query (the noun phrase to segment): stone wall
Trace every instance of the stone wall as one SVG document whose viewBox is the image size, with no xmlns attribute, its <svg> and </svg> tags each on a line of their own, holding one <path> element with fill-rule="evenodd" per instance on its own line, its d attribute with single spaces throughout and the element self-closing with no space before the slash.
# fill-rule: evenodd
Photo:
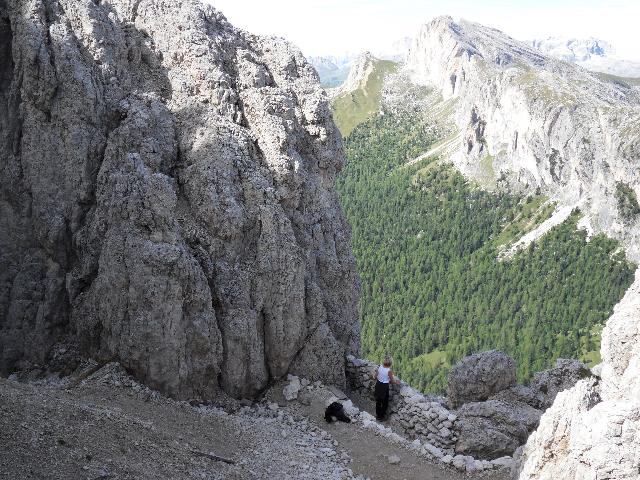
<svg viewBox="0 0 640 480">
<path fill-rule="evenodd" d="M 458 417 L 445 407 L 443 399 L 439 397 L 424 395 L 403 383 L 399 385 L 391 385 L 390 420 L 403 431 L 404 435 L 411 439 L 419 439 L 427 442 L 443 450 L 447 453 L 452 453 L 457 439 L 453 427 Z M 372 375 L 377 366 L 375 363 L 350 356 L 347 356 L 346 368 L 347 384 L 350 390 L 372 400 L 375 382 Z"/>
</svg>

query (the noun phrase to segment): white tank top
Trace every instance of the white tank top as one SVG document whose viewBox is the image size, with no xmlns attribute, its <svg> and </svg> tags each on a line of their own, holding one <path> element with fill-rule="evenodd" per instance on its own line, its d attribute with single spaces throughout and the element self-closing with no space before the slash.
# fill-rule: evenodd
<svg viewBox="0 0 640 480">
<path fill-rule="evenodd" d="M 381 365 L 378 367 L 377 380 L 379 381 L 386 384 L 390 382 L 390 379 L 389 374 L 390 368 L 387 368 Z"/>
</svg>

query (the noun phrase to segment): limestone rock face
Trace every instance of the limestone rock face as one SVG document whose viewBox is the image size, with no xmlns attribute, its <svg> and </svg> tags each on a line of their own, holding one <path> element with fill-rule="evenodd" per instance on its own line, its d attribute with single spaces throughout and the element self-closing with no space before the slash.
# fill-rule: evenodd
<svg viewBox="0 0 640 480">
<path fill-rule="evenodd" d="M 617 306 L 603 331 L 601 353 L 603 359 L 601 381 L 594 377 L 581 380 L 571 389 L 558 394 L 553 404 L 542 417 L 539 428 L 529 438 L 518 461 L 519 480 L 549 480 L 561 478 L 569 480 L 596 479 L 609 479 L 616 480 L 638 478 L 640 467 L 640 351 L 640 271 L 634 283 Z"/>
<path fill-rule="evenodd" d="M 548 56 L 527 44 L 513 39 L 499 31 L 466 21 L 456 23 L 449 17 L 440 17 L 423 26 L 410 50 L 406 64 L 415 81 L 435 86 L 446 100 L 458 133 L 451 159 L 464 174 L 490 188 L 505 182 L 513 188 L 529 191 L 539 190 L 565 207 L 579 206 L 587 216 L 587 223 L 597 232 L 603 232 L 622 241 L 632 259 L 640 260 L 640 215 L 626 215 L 615 195 L 618 183 L 626 184 L 640 198 L 640 171 L 637 160 L 640 153 L 640 89 L 618 82 L 608 81 L 579 67 Z"/>
<path fill-rule="evenodd" d="M 357 281 L 349 240 L 350 234 L 334 190 L 334 180 L 344 161 L 341 140 L 315 72 L 297 49 L 279 39 L 259 37 L 234 29 L 218 11 L 195 0 L 177 2 L 166 0 L 0 0 L 0 370 L 6 373 L 27 363 L 47 363 L 56 343 L 76 344 L 82 353 L 104 360 L 116 359 L 150 385 L 177 397 L 211 396 L 219 387 L 236 396 L 252 396 L 271 379 L 291 372 L 337 384 L 344 383 L 344 354 L 358 351 L 359 334 L 356 311 Z"/>
<path fill-rule="evenodd" d="M 333 98 L 346 94 L 348 94 L 364 86 L 369 76 L 374 71 L 374 62 L 378 60 L 369 52 L 364 52 L 355 59 L 352 64 L 347 77 L 343 83 L 337 87 L 328 90 L 329 96 Z"/>
<path fill-rule="evenodd" d="M 466 357 L 456 364 L 448 374 L 447 398 L 453 409 L 469 402 L 477 402 L 486 400 L 493 395 L 516 384 L 516 365 L 515 360 L 503 353 L 495 350 L 491 350 Z"/>
</svg>

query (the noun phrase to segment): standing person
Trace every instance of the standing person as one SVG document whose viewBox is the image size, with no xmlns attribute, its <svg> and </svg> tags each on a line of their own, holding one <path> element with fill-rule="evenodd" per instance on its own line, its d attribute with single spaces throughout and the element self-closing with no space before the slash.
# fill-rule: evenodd
<svg viewBox="0 0 640 480">
<path fill-rule="evenodd" d="M 386 357 L 384 360 L 383 364 L 378 366 L 374 374 L 374 378 L 376 381 L 374 395 L 376 402 L 376 418 L 380 421 L 384 419 L 388 406 L 390 393 L 389 388 L 390 383 L 400 384 L 400 381 L 394 378 L 394 375 L 391 369 L 392 362 L 390 358 Z"/>
</svg>

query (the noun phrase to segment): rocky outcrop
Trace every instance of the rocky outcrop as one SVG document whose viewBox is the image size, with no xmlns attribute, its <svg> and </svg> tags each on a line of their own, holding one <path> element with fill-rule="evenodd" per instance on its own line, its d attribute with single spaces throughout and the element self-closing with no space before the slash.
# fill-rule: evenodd
<svg viewBox="0 0 640 480">
<path fill-rule="evenodd" d="M 341 140 L 315 72 L 297 49 L 279 39 L 257 37 L 233 28 L 218 11 L 197 1 L 141 0 L 76 1 L 72 0 L 0 0 L 0 370 L 4 373 L 32 364 L 46 364 L 60 344 L 103 361 L 114 359 L 151 386 L 178 397 L 210 397 L 219 387 L 236 396 L 251 396 L 265 387 L 270 380 L 290 372 L 340 385 L 344 383 L 344 355 L 358 349 L 355 267 L 349 244 L 349 231 L 334 192 L 334 178 L 344 162 Z"/>
<path fill-rule="evenodd" d="M 374 71 L 375 64 L 378 60 L 369 52 L 364 52 L 353 61 L 348 74 L 343 83 L 337 87 L 328 90 L 329 96 L 333 98 L 343 95 L 349 94 L 356 90 L 364 88 L 369 77 Z"/>
<path fill-rule="evenodd" d="M 537 427 L 542 412 L 524 403 L 516 401 L 503 401 L 493 399 L 482 402 L 465 403 L 457 412 L 456 432 L 458 439 L 455 448 L 456 453 L 483 459 L 495 459 L 513 454 L 517 448 L 525 443 L 530 433 Z"/>
<path fill-rule="evenodd" d="M 633 196 L 640 196 L 640 173 L 637 163 L 640 146 L 640 91 L 625 84 L 605 80 L 579 67 L 547 56 L 523 42 L 519 42 L 496 30 L 466 21 L 456 23 L 449 17 L 440 17 L 423 26 L 408 56 L 407 66 L 415 81 L 435 86 L 446 100 L 456 103 L 451 113 L 460 134 L 457 147 L 450 158 L 463 173 L 490 188 L 506 182 L 513 189 L 533 192 L 539 190 L 563 206 L 580 206 L 595 232 L 603 232 L 622 241 L 630 257 L 640 260 L 640 214 L 627 215 L 623 204 L 615 193 L 622 187 Z"/>
<path fill-rule="evenodd" d="M 566 480 L 593 479 L 609 479 L 616 480 L 638 478 L 640 470 L 640 272 L 638 272 L 634 283 L 617 306 L 603 331 L 601 352 L 603 360 L 600 379 L 592 378 L 581 380 L 571 389 L 558 394 L 552 406 L 542 417 L 539 428 L 530 437 L 519 458 L 519 480 L 548 480 L 561 478 Z"/>
<path fill-rule="evenodd" d="M 537 425 L 542 412 L 538 408 L 542 400 L 533 389 L 520 385 L 516 385 L 516 361 L 500 351 L 492 350 L 474 354 L 459 361 L 449 372 L 447 389 L 448 404 L 456 410 L 457 420 L 453 427 L 456 439 L 455 452 L 460 455 L 490 460 L 512 455 L 518 447 L 525 443 L 530 433 Z"/>
<path fill-rule="evenodd" d="M 558 393 L 572 387 L 580 380 L 592 376 L 591 371 L 580 361 L 573 359 L 557 359 L 556 363 L 554 368 L 534 374 L 534 378 L 531 384 L 531 389 L 544 399 L 540 405 L 544 410 L 552 405 Z"/>
<path fill-rule="evenodd" d="M 448 378 L 448 404 L 458 408 L 455 412 L 457 419 L 453 427 L 456 440 L 455 453 L 482 459 L 495 459 L 511 455 L 526 442 L 531 432 L 536 428 L 543 413 L 553 402 L 559 392 L 571 388 L 580 380 L 593 376 L 588 368 L 577 360 L 558 359 L 554 368 L 535 374 L 530 386 L 516 385 L 516 365 L 514 360 L 500 351 L 488 351 L 475 354 L 463 359 L 452 368 Z"/>
<path fill-rule="evenodd" d="M 516 384 L 516 364 L 514 359 L 499 351 L 491 350 L 466 357 L 452 367 L 448 375 L 447 391 L 448 401 L 451 407 L 457 408 L 466 403 L 486 400 L 495 394 Z"/>
</svg>

